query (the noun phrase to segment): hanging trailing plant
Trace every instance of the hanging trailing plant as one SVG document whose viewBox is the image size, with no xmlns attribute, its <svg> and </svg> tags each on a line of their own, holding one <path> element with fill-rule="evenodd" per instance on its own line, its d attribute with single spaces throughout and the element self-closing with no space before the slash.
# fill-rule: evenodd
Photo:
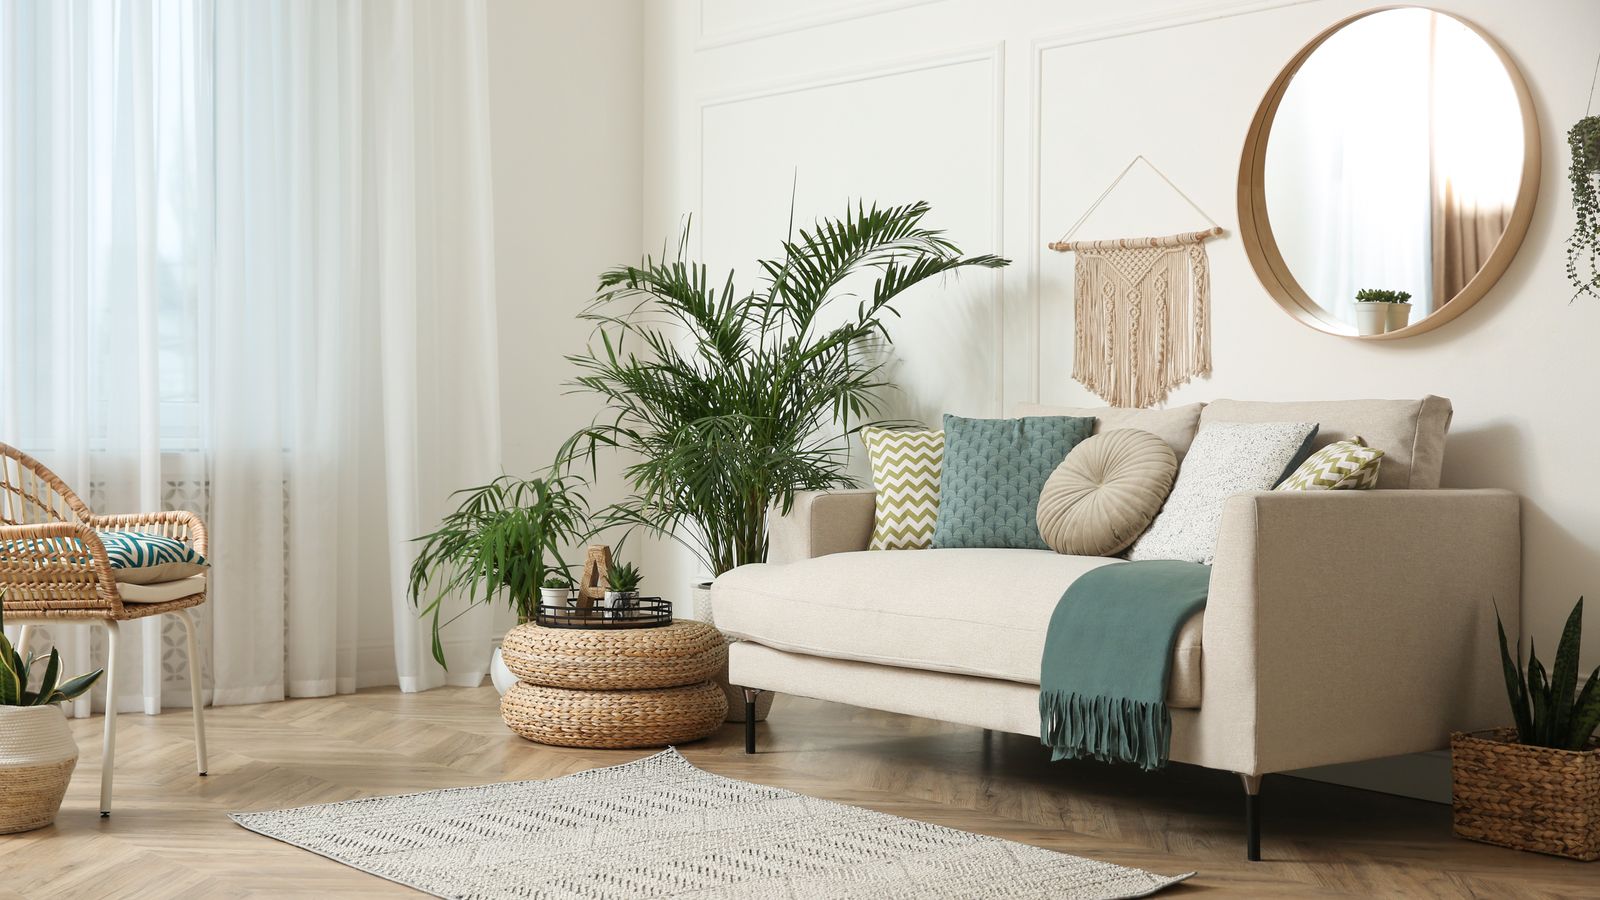
<svg viewBox="0 0 1600 900">
<path fill-rule="evenodd" d="M 1577 291 L 1574 297 L 1585 294 L 1600 300 L 1600 115 L 1590 115 L 1578 121 L 1568 133 L 1568 143 L 1573 158 L 1569 174 L 1576 217 L 1575 229 L 1567 242 L 1566 274 Z"/>
</svg>

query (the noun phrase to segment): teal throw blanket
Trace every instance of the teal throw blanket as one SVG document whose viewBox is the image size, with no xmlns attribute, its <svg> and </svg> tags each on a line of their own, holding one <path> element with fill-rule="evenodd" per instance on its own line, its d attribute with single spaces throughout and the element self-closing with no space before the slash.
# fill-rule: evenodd
<svg viewBox="0 0 1600 900">
<path fill-rule="evenodd" d="M 1148 770 L 1167 765 L 1172 717 L 1165 701 L 1174 643 L 1183 624 L 1206 604 L 1211 566 L 1183 561 L 1138 561 L 1102 566 L 1083 575 L 1066 590 L 1052 615 L 1043 652 L 1040 694 L 1041 742 L 1053 749 L 1053 760 L 1090 756 L 1099 760 L 1133 762 Z"/>
</svg>

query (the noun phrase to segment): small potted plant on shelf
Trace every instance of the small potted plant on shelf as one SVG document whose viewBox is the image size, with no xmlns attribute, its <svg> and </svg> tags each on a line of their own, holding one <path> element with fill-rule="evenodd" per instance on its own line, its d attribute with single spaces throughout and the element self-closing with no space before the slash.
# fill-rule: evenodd
<svg viewBox="0 0 1600 900">
<path fill-rule="evenodd" d="M 632 609 L 637 603 L 642 575 L 635 564 L 613 561 L 607 572 L 606 589 L 603 600 L 605 608 L 616 611 Z"/>
<path fill-rule="evenodd" d="M 1600 722 L 1600 667 L 1591 674 L 1580 693 L 1578 683 L 1583 601 L 1580 597 L 1563 630 L 1552 669 L 1547 672 L 1532 646 L 1525 672 L 1510 651 L 1502 625 L 1499 632 L 1499 647 L 1515 726 L 1487 732 L 1451 735 L 1455 833 L 1467 839 L 1583 860 L 1600 859 L 1600 746 L 1593 737 Z"/>
<path fill-rule="evenodd" d="M 1356 318 L 1358 334 L 1365 336 L 1400 330 L 1407 326 L 1412 307 L 1409 301 L 1412 295 L 1408 292 L 1377 289 L 1362 289 L 1356 293 Z"/>
<path fill-rule="evenodd" d="M 541 604 L 546 610 L 565 611 L 570 605 L 572 593 L 572 581 L 566 574 L 557 572 L 547 576 L 542 583 L 540 588 Z"/>
<path fill-rule="evenodd" d="M 14 647 L 0 632 L 0 799 L 0 835 L 42 828 L 54 822 L 80 753 L 59 704 L 76 698 L 90 689 L 104 670 L 63 679 L 59 654 L 53 647 L 43 660 L 22 648 Z M 34 670 L 43 664 L 36 687 L 30 689 Z"/>
</svg>

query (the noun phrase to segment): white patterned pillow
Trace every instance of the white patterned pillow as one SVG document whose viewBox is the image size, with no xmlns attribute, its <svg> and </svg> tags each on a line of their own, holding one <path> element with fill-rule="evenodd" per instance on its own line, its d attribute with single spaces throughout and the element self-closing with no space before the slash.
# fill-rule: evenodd
<svg viewBox="0 0 1600 900">
<path fill-rule="evenodd" d="M 1175 485 L 1159 515 L 1128 552 L 1131 560 L 1180 560 L 1212 564 L 1225 500 L 1235 493 L 1271 490 L 1300 463 L 1319 427 L 1311 423 L 1215 423 L 1202 426 L 1181 464 Z"/>
<path fill-rule="evenodd" d="M 207 569 L 206 559 L 182 541 L 164 536 L 140 532 L 103 531 L 99 533 L 116 581 L 129 584 L 152 584 L 181 579 L 204 573 Z"/>
<path fill-rule="evenodd" d="M 939 509 L 940 485 L 945 442 L 944 432 L 928 430 L 893 430 L 870 427 L 862 430 L 862 438 L 869 455 L 875 492 L 875 519 L 869 550 L 927 549 L 931 547 Z"/>
</svg>

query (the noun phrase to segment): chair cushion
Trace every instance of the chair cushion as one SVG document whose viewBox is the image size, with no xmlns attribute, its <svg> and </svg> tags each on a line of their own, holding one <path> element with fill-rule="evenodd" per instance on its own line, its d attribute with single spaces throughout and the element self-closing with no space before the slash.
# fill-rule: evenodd
<svg viewBox="0 0 1600 900">
<path fill-rule="evenodd" d="M 1450 400 L 1430 395 L 1417 400 L 1363 400 L 1303 402 L 1270 402 L 1219 400 L 1206 405 L 1200 420 L 1202 425 L 1218 422 L 1316 422 L 1320 426 L 1312 450 L 1362 434 L 1368 446 L 1385 452 L 1378 478 L 1377 489 L 1434 489 L 1440 486 L 1446 436 L 1453 412 Z"/>
<path fill-rule="evenodd" d="M 947 414 L 944 418 L 945 452 L 941 473 L 940 504 L 933 542 L 935 548 L 994 548 L 1049 549 L 1039 534 L 1036 517 L 1039 494 L 1050 474 L 1079 442 L 1091 435 L 1094 419 L 1077 417 L 1034 417 L 1019 419 L 969 419 Z"/>
<path fill-rule="evenodd" d="M 182 541 L 160 535 L 141 532 L 103 531 L 98 534 L 106 551 L 114 579 L 120 583 L 147 585 L 172 581 L 200 574 L 206 571 L 206 559 Z"/>
<path fill-rule="evenodd" d="M 1113 407 L 1072 407 L 1022 403 L 1013 408 L 1015 416 L 1072 416 L 1093 417 L 1096 421 L 1094 434 L 1116 429 L 1132 428 L 1156 434 L 1171 446 L 1180 462 L 1194 439 L 1200 422 L 1203 404 L 1195 403 L 1164 409 L 1144 409 Z"/>
<path fill-rule="evenodd" d="M 943 431 L 915 430 L 897 430 L 869 427 L 862 430 L 862 439 L 869 457 L 875 494 L 874 526 L 869 549 L 878 550 L 926 549 L 931 546 L 939 508 L 940 481 L 945 440 Z"/>
<path fill-rule="evenodd" d="M 131 583 L 119 584 L 118 589 L 124 603 L 135 604 L 152 604 L 169 602 L 204 592 L 206 588 L 207 576 L 203 574 L 164 582 L 149 584 L 135 584 Z"/>
<path fill-rule="evenodd" d="M 1044 550 L 987 549 L 932 549 L 915 553 L 860 551 L 835 554 L 783 564 L 746 565 L 721 575 L 712 587 L 718 627 L 731 635 L 789 652 L 932 671 L 942 671 L 1038 685 L 1046 628 L 1064 590 L 1084 572 L 1119 561 L 1107 558 L 1063 555 Z M 1168 690 L 1168 704 L 1177 708 L 1198 708 L 1200 702 L 1202 612 L 1183 625 L 1176 643 Z"/>
<path fill-rule="evenodd" d="M 1037 513 L 1040 535 L 1057 553 L 1091 556 L 1110 556 L 1126 548 L 1144 531 L 1162 507 L 1177 471 L 1176 455 L 1169 445 L 1154 434 L 1134 429 L 1116 429 L 1090 437 L 1073 449 L 1047 480 L 1040 497 Z"/>
</svg>

